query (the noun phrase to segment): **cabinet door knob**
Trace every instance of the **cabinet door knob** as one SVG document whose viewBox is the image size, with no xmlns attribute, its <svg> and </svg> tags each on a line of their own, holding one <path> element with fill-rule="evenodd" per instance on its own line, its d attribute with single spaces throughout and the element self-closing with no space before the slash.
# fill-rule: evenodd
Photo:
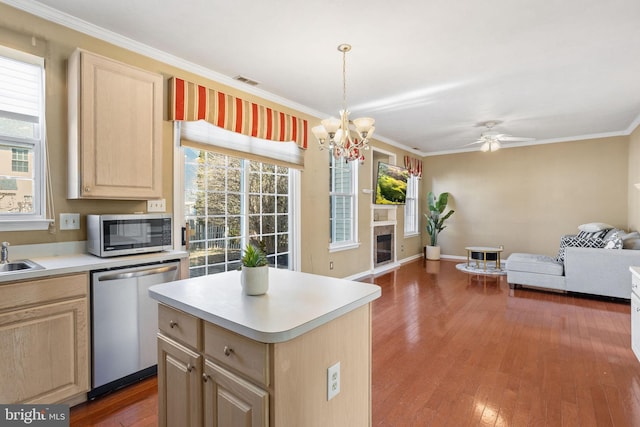
<svg viewBox="0 0 640 427">
<path fill-rule="evenodd" d="M 169 325 L 171 329 L 172 327 L 172 329 L 178 326 L 178 323 L 172 320 L 170 320 Z"/>
<path fill-rule="evenodd" d="M 85 192 L 90 192 L 91 188 L 89 186 L 85 186 L 84 189 Z"/>
<path fill-rule="evenodd" d="M 209 377 L 210 376 L 205 373 L 203 373 L 202 378 L 204 382 L 207 382 L 209 378 Z"/>
<path fill-rule="evenodd" d="M 225 346 L 223 351 L 225 356 L 227 356 L 227 357 L 231 355 L 232 352 L 233 354 L 233 349 L 227 346 Z"/>
<path fill-rule="evenodd" d="M 190 363 L 188 363 L 187 366 L 187 372 L 192 372 L 194 370 L 194 366 Z"/>
</svg>

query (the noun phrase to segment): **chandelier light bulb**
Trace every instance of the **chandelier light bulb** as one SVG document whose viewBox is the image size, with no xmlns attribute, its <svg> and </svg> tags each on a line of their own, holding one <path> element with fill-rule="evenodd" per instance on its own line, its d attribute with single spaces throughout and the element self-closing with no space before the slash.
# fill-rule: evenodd
<svg viewBox="0 0 640 427">
<path fill-rule="evenodd" d="M 337 133 L 336 132 L 339 128 L 341 124 L 340 120 L 336 118 L 330 118 L 328 119 L 322 120 L 321 124 L 329 135 L 333 134 Z"/>
<path fill-rule="evenodd" d="M 318 125 L 312 128 L 312 132 L 317 139 L 322 144 L 327 140 L 328 136 L 328 132 L 327 132 L 325 127 L 321 125 Z"/>
</svg>

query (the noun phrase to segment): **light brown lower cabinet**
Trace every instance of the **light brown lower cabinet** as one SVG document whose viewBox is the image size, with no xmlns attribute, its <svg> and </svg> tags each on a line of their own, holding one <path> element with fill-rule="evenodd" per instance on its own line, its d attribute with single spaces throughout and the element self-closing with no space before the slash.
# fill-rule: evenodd
<svg viewBox="0 0 640 427">
<path fill-rule="evenodd" d="M 254 385 L 207 359 L 204 363 L 204 425 L 208 427 L 239 426 L 268 426 L 269 393 L 261 388 Z"/>
<path fill-rule="evenodd" d="M 265 427 L 269 425 L 269 392 L 233 373 L 201 354 L 198 350 L 203 348 L 200 338 L 202 329 L 202 322 L 194 317 L 160 304 L 159 309 L 158 359 L 159 419 L 159 426 L 216 427 L 231 427 L 235 426 L 256 427 Z M 229 345 L 241 352 L 242 346 L 232 345 L 238 342 L 230 340 Z M 216 327 L 207 323 L 205 327 L 208 331 Z M 235 361 L 239 354 L 229 354 Z M 241 360 L 245 360 L 244 353 L 240 352 Z M 236 335 L 236 339 L 245 340 Z"/>
<path fill-rule="evenodd" d="M 336 426 L 365 427 L 371 425 L 370 396 L 371 339 L 370 328 L 370 306 L 363 306 L 291 340 L 275 343 L 264 343 L 256 341 L 161 303 L 159 309 L 158 359 L 159 423 L 161 427 L 203 426 L 210 427 L 315 427 Z M 341 392 L 331 400 L 327 400 L 327 368 L 339 361 L 341 365 Z"/>
<path fill-rule="evenodd" d="M 77 403 L 76 399 L 85 400 L 89 385 L 88 277 L 88 276 L 84 274 L 59 276 L 38 280 L 21 281 L 0 285 L 0 362 L 0 403 Z"/>
<path fill-rule="evenodd" d="M 202 423 L 202 356 L 165 336 L 158 334 L 158 386 L 159 426 L 167 426 L 201 427 Z"/>
</svg>

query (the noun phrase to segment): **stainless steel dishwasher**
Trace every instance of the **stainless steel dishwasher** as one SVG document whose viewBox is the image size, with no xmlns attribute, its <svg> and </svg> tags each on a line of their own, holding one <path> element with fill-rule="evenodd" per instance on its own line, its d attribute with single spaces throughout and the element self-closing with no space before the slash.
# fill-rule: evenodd
<svg viewBox="0 0 640 427">
<path fill-rule="evenodd" d="M 157 302 L 149 297 L 148 288 L 153 285 L 176 280 L 179 276 L 179 261 L 140 265 L 118 269 L 91 271 L 92 337 L 92 386 L 88 395 L 90 399 L 125 386 L 157 372 Z"/>
</svg>

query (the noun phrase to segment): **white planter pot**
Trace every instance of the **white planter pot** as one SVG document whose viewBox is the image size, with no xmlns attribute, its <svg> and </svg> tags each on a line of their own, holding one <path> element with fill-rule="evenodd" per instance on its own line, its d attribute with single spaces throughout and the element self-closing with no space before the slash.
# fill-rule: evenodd
<svg viewBox="0 0 640 427">
<path fill-rule="evenodd" d="M 427 260 L 440 260 L 440 247 L 438 246 L 431 246 L 427 245 L 427 256 Z"/>
<path fill-rule="evenodd" d="M 243 291 L 246 295 L 262 295 L 267 292 L 269 284 L 269 266 L 253 267 L 247 267 L 243 266 L 241 270 L 241 283 Z"/>
</svg>

